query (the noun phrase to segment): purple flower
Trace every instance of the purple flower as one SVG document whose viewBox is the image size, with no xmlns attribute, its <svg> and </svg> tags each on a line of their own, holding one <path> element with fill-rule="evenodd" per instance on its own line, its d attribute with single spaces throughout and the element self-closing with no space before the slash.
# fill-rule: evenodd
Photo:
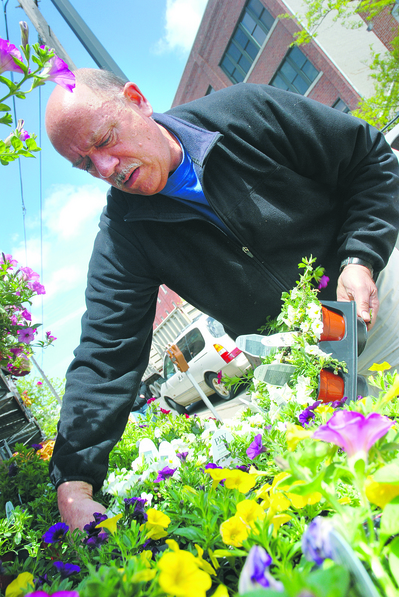
<svg viewBox="0 0 399 597">
<path fill-rule="evenodd" d="M 57 56 L 53 56 L 53 57 L 49 59 L 44 69 L 39 75 L 47 80 L 52 81 L 69 91 L 72 92 L 75 86 L 75 75 L 69 70 L 68 66 L 62 59 Z"/>
<path fill-rule="evenodd" d="M 45 543 L 50 544 L 56 543 L 63 540 L 69 530 L 69 526 L 62 522 L 60 522 L 50 527 L 42 537 L 42 541 Z"/>
<path fill-rule="evenodd" d="M 13 266 L 17 265 L 17 260 L 13 259 L 12 255 L 10 254 L 6 254 L 2 253 L 1 255 L 0 253 L 0 264 L 3 264 L 8 261 L 9 265 L 7 268 L 8 269 L 13 269 Z"/>
<path fill-rule="evenodd" d="M 313 437 L 317 439 L 337 445 L 347 452 L 348 458 L 352 458 L 356 455 L 361 454 L 367 455 L 368 451 L 375 442 L 386 434 L 393 425 L 393 421 L 387 417 L 376 413 L 371 413 L 367 417 L 360 413 L 341 410 L 337 410 L 332 416 L 326 424 L 321 426 L 314 432 Z"/>
<path fill-rule="evenodd" d="M 20 348 L 11 348 L 10 351 L 16 358 L 20 356 L 22 353 L 22 349 Z"/>
<path fill-rule="evenodd" d="M 170 477 L 172 477 L 175 472 L 177 468 L 172 469 L 167 466 L 162 469 L 158 471 L 158 473 L 157 477 L 154 482 L 154 483 L 158 483 L 165 480 Z"/>
<path fill-rule="evenodd" d="M 31 314 L 26 308 L 25 310 L 21 312 L 21 315 L 25 320 L 30 321 L 32 320 Z"/>
<path fill-rule="evenodd" d="M 20 73 L 24 73 L 23 72 L 22 68 L 13 60 L 13 56 L 19 60 L 24 61 L 21 54 L 15 45 L 4 39 L 0 39 L 0 73 L 2 73 L 5 71 L 11 71 Z"/>
<path fill-rule="evenodd" d="M 308 561 L 312 561 L 319 565 L 327 558 L 332 559 L 332 549 L 330 543 L 329 535 L 332 528 L 330 521 L 324 517 L 318 516 L 309 524 L 302 537 L 302 551 Z"/>
<path fill-rule="evenodd" d="M 141 524 L 147 522 L 148 518 L 147 514 L 145 511 L 144 507 L 147 501 L 145 498 L 140 498 L 135 497 L 131 498 L 125 498 L 124 501 L 127 506 L 134 505 L 133 513 L 132 518 Z"/>
<path fill-rule="evenodd" d="M 316 401 L 311 405 L 309 406 L 299 413 L 298 418 L 299 422 L 304 426 L 310 424 L 311 420 L 315 419 L 315 415 L 313 411 L 321 404 L 321 401 Z"/>
<path fill-rule="evenodd" d="M 57 569 L 60 573 L 61 579 L 65 579 L 75 574 L 78 574 L 81 570 L 79 566 L 77 565 L 72 564 L 68 563 L 64 563 L 61 561 L 57 561 L 53 562 L 53 564 Z"/>
<path fill-rule="evenodd" d="M 54 336 L 52 336 L 50 331 L 47 331 L 46 333 L 46 337 L 48 341 L 54 341 L 58 339 Z"/>
<path fill-rule="evenodd" d="M 99 512 L 95 512 L 93 515 L 94 519 L 83 527 L 83 530 L 85 530 L 89 536 L 94 534 L 97 535 L 100 533 L 100 528 L 96 528 L 99 523 L 107 519 L 107 515 L 98 513 Z"/>
<path fill-rule="evenodd" d="M 258 456 L 262 453 L 266 452 L 266 448 L 263 446 L 262 439 L 262 434 L 257 434 L 259 435 L 256 435 L 253 441 L 249 446 L 246 451 L 247 456 L 252 460 Z"/>
<path fill-rule="evenodd" d="M 176 456 L 180 459 L 181 462 L 186 462 L 186 461 L 188 454 L 188 450 L 187 452 L 177 453 L 176 452 Z"/>
<path fill-rule="evenodd" d="M 23 343 L 28 344 L 34 339 L 34 329 L 27 327 L 17 331 L 18 340 Z"/>
<path fill-rule="evenodd" d="M 43 448 L 43 445 L 41 444 L 31 444 L 31 448 L 35 450 L 35 452 Z"/>
<path fill-rule="evenodd" d="M 330 279 L 329 278 L 328 276 L 324 275 L 320 278 L 318 286 L 319 291 L 320 290 L 327 287 L 328 284 Z"/>
<path fill-rule="evenodd" d="M 43 295 L 46 294 L 45 287 L 37 281 L 33 281 L 35 282 L 28 284 L 28 285 L 35 293 L 39 295 Z"/>
<path fill-rule="evenodd" d="M 239 465 L 235 467 L 235 468 L 244 472 L 247 472 L 248 474 L 250 467 L 250 465 L 246 466 L 247 465 Z"/>
<path fill-rule="evenodd" d="M 332 403 L 329 403 L 330 406 L 335 409 L 340 408 L 342 408 L 345 404 L 347 402 L 348 398 L 349 397 L 345 396 L 340 400 L 331 402 Z"/>
<path fill-rule="evenodd" d="M 252 592 L 258 588 L 269 588 L 278 591 L 283 591 L 283 585 L 272 577 L 268 569 L 272 562 L 271 556 L 260 545 L 256 545 L 251 548 L 239 578 L 239 592 L 240 594 Z"/>
<path fill-rule="evenodd" d="M 18 473 L 18 465 L 14 462 L 13 462 L 9 465 L 8 470 L 8 477 L 15 477 Z"/>
<path fill-rule="evenodd" d="M 22 275 L 22 279 L 26 281 L 38 281 L 40 276 L 30 268 L 26 266 L 26 267 L 19 268 Z"/>
<path fill-rule="evenodd" d="M 21 44 L 24 48 L 24 50 L 29 42 L 29 29 L 27 24 L 24 20 L 19 22 L 21 33 Z"/>
</svg>

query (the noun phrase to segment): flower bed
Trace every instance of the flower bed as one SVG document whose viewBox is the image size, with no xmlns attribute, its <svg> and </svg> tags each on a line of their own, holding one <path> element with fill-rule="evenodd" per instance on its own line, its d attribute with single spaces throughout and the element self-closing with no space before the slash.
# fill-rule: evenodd
<svg viewBox="0 0 399 597">
<path fill-rule="evenodd" d="M 359 397 L 358 401 L 321 404 L 317 399 L 314 377 L 329 357 L 307 347 L 317 345 L 321 326 L 313 325 L 321 308 L 311 282 L 320 282 L 323 271 L 312 272 L 310 260 L 301 279 L 308 303 L 299 300 L 300 288 L 284 297 L 283 316 L 276 325 L 293 325 L 283 321 L 289 309 L 293 318 L 305 304 L 301 321 L 294 323 L 301 345 L 284 351 L 284 359 L 295 363 L 296 373 L 301 366 L 299 353 L 310 367 L 291 379 L 277 408 L 276 389 L 258 381 L 254 392 L 255 404 L 225 423 L 181 415 L 175 417 L 152 402 L 140 424 L 130 421 L 123 436 L 110 455 L 109 477 L 96 499 L 108 506 L 107 516 L 98 514 L 82 531 L 71 532 L 59 519 L 54 492 L 47 480 L 47 453 L 21 447 L 8 462 L 0 463 L 0 507 L 7 512 L 0 524 L 0 551 L 5 579 L 2 589 L 8 597 L 54 595 L 67 597 L 168 596 L 222 597 L 238 595 L 321 597 L 399 595 L 399 432 L 397 428 L 399 377 L 377 370 L 373 383 L 381 390 L 378 397 Z M 3 561 L 7 551 L 16 556 L 13 562 Z M 281 360 L 278 350 L 265 361 Z M 330 362 L 334 369 L 345 365 Z"/>
</svg>

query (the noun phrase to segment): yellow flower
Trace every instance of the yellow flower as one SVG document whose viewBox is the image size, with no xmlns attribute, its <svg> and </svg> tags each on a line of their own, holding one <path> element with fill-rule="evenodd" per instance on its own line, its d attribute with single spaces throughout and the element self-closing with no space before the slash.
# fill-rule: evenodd
<svg viewBox="0 0 399 597">
<path fill-rule="evenodd" d="M 145 550 L 141 552 L 138 557 L 139 561 L 147 567 L 145 568 L 150 568 L 151 566 L 150 562 L 152 559 L 152 554 L 151 550 Z"/>
<path fill-rule="evenodd" d="M 366 486 L 366 495 L 369 501 L 374 504 L 378 506 L 382 509 L 399 494 L 399 484 L 381 483 L 374 481 L 372 476 L 369 476 L 366 481 L 365 488 Z"/>
<path fill-rule="evenodd" d="M 43 460 L 50 460 L 50 459 L 52 455 L 55 443 L 55 441 L 53 440 L 48 440 L 42 443 L 43 447 L 37 451 L 37 455 Z"/>
<path fill-rule="evenodd" d="M 338 500 L 339 503 L 343 505 L 347 505 L 351 503 L 351 499 L 347 496 L 344 496 Z"/>
<path fill-rule="evenodd" d="M 145 535 L 147 540 L 149 539 L 158 540 L 167 536 L 167 531 L 160 525 L 148 525 L 148 522 L 140 526 L 140 531 L 145 531 Z"/>
<path fill-rule="evenodd" d="M 145 582 L 152 580 L 155 576 L 156 574 L 156 570 L 150 569 L 145 569 L 135 573 L 130 580 L 134 583 Z"/>
<path fill-rule="evenodd" d="M 176 552 L 180 551 L 180 548 L 178 544 L 175 540 L 171 539 L 165 541 L 166 543 L 172 551 Z"/>
<path fill-rule="evenodd" d="M 270 522 L 273 524 L 273 537 L 277 538 L 277 532 L 281 525 L 289 521 L 292 517 L 287 514 L 278 514 L 273 517 Z"/>
<path fill-rule="evenodd" d="M 265 513 L 263 508 L 254 500 L 243 500 L 237 504 L 237 515 L 239 515 L 242 520 L 252 528 L 254 528 L 256 520 L 263 520 L 265 517 Z"/>
<path fill-rule="evenodd" d="M 290 492 L 288 490 L 296 485 L 301 485 L 306 482 L 302 480 L 298 480 L 287 486 L 279 485 L 279 489 L 283 491 L 288 499 L 290 500 L 294 508 L 299 509 L 303 508 L 307 505 L 317 504 L 322 498 L 322 495 L 318 492 L 313 492 L 306 495 L 301 495 Z"/>
<path fill-rule="evenodd" d="M 395 376 L 394 381 L 392 386 L 385 395 L 382 400 L 382 404 L 386 404 L 387 403 L 399 395 L 399 374 L 398 374 L 396 375 Z"/>
<path fill-rule="evenodd" d="M 230 489 L 238 489 L 242 493 L 246 493 L 253 488 L 256 483 L 256 477 L 238 469 L 228 470 L 230 469 L 222 469 L 227 473 L 225 477 L 225 486 Z"/>
<path fill-rule="evenodd" d="M 375 363 L 368 369 L 371 371 L 382 371 L 389 370 L 391 367 L 389 363 L 385 361 L 381 364 Z"/>
<path fill-rule="evenodd" d="M 107 519 L 98 524 L 95 528 L 103 528 L 107 529 L 113 534 L 115 534 L 117 530 L 117 523 L 123 515 L 121 513 L 113 517 Z"/>
<path fill-rule="evenodd" d="M 256 498 L 264 500 L 268 503 L 269 503 L 269 493 L 272 487 L 270 484 L 266 484 L 262 486 L 256 491 Z"/>
<path fill-rule="evenodd" d="M 154 525 L 159 525 L 166 528 L 166 527 L 170 524 L 171 520 L 167 515 L 157 509 L 151 508 L 147 510 L 147 514 L 148 518 L 147 520 L 147 524 Z"/>
<path fill-rule="evenodd" d="M 225 473 L 229 469 L 221 469 L 215 468 L 217 469 L 213 469 L 209 468 L 211 469 L 206 469 L 205 472 L 208 473 L 213 480 L 212 489 L 213 489 L 218 486 L 219 483 L 226 478 Z"/>
<path fill-rule="evenodd" d="M 211 561 L 214 568 L 215 569 L 217 570 L 220 566 L 218 563 L 217 559 L 214 554 L 212 550 L 209 547 L 208 549 L 208 553 Z"/>
<path fill-rule="evenodd" d="M 243 541 L 247 539 L 249 532 L 249 528 L 242 520 L 238 515 L 236 515 L 222 523 L 220 527 L 220 532 L 222 539 L 225 544 L 237 547 L 242 547 Z"/>
<path fill-rule="evenodd" d="M 272 518 L 276 513 L 281 512 L 286 510 L 290 507 L 291 503 L 281 492 L 277 492 L 270 495 L 270 503 L 268 513 L 268 519 Z"/>
<path fill-rule="evenodd" d="M 198 565 L 200 568 L 206 572 L 211 575 L 215 575 L 216 577 L 216 573 L 212 566 L 205 560 L 202 558 L 204 552 L 202 548 L 199 545 L 195 544 L 195 547 L 197 551 L 198 555 L 197 559 Z"/>
<path fill-rule="evenodd" d="M 5 593 L 5 597 L 22 597 L 25 593 L 27 589 L 34 589 L 33 575 L 28 572 L 24 572 L 19 574 L 16 579 L 11 582 L 7 587 Z"/>
<path fill-rule="evenodd" d="M 287 421 L 286 426 L 286 438 L 288 449 L 291 451 L 295 450 L 299 442 L 306 438 L 311 437 L 313 431 L 303 429 L 301 426 L 295 425 Z"/>
<path fill-rule="evenodd" d="M 225 585 L 219 585 L 215 592 L 213 593 L 212 597 L 229 597 L 229 594 Z"/>
<path fill-rule="evenodd" d="M 331 414 L 334 413 L 334 408 L 327 404 L 320 404 L 315 410 L 315 412 L 322 416 L 323 415 Z"/>
<path fill-rule="evenodd" d="M 194 555 L 187 551 L 179 550 L 180 551 L 169 552 L 165 553 L 158 562 L 158 567 L 161 571 L 159 578 L 159 583 L 161 587 L 167 594 L 179 597 L 205 597 L 207 590 L 211 587 L 212 583 L 210 575 L 198 568 L 198 564 Z"/>
<path fill-rule="evenodd" d="M 251 475 L 260 476 L 267 476 L 270 474 L 266 471 L 259 471 L 252 465 L 251 465 L 249 470 L 249 474 Z"/>
</svg>

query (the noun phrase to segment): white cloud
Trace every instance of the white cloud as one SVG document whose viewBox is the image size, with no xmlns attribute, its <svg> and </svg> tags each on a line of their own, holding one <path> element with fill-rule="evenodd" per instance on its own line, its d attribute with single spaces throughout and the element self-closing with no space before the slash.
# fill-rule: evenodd
<svg viewBox="0 0 399 597">
<path fill-rule="evenodd" d="M 43 218 L 46 225 L 51 231 L 64 239 L 70 239 L 80 236 L 86 224 L 91 220 L 98 220 L 106 200 L 104 190 L 94 185 L 87 185 L 80 187 L 76 187 L 72 185 L 63 185 L 55 188 L 52 194 L 46 199 Z"/>
<path fill-rule="evenodd" d="M 156 47 L 156 51 L 160 53 L 173 50 L 179 50 L 188 53 L 192 46 L 208 0 L 167 0 L 166 5 L 166 14 L 165 33 L 161 40 L 159 40 Z"/>
</svg>

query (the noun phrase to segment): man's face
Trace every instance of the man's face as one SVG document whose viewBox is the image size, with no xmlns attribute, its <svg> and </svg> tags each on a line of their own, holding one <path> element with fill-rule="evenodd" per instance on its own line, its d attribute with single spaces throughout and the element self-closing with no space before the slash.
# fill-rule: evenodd
<svg viewBox="0 0 399 597">
<path fill-rule="evenodd" d="M 161 191 L 167 182 L 169 173 L 177 167 L 180 159 L 180 148 L 175 138 L 167 131 L 151 119 L 152 109 L 146 100 L 142 101 L 133 86 L 130 93 L 121 95 L 121 100 L 99 96 L 84 85 L 78 85 L 73 94 L 68 96 L 61 91 L 49 103 L 47 114 L 47 127 L 50 138 L 55 148 L 77 168 L 88 171 L 94 177 L 103 179 L 113 186 L 126 192 L 134 194 L 151 195 Z"/>
</svg>

